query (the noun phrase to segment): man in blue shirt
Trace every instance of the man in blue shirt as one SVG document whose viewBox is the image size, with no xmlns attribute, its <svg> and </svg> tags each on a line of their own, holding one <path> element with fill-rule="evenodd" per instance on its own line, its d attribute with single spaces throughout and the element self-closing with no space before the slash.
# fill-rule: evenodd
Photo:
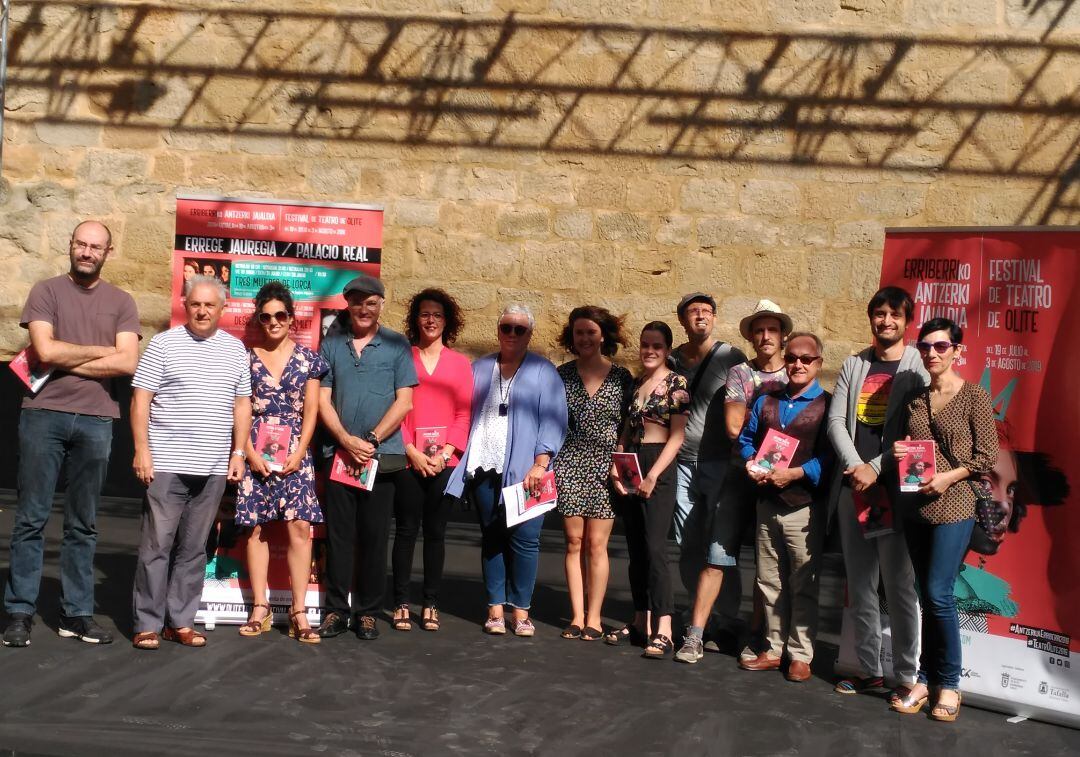
<svg viewBox="0 0 1080 757">
<path fill-rule="evenodd" d="M 348 304 L 349 330 L 326 335 L 319 350 L 330 366 L 320 388 L 320 417 L 333 441 L 322 450 L 328 458 L 340 448 L 358 468 L 375 456 L 379 464 L 373 489 L 368 491 L 328 480 L 323 504 L 327 536 L 326 573 L 326 615 L 318 630 L 322 638 L 336 637 L 347 630 L 350 613 L 357 636 L 365 641 L 377 639 L 376 616 L 381 612 L 385 588 L 387 551 L 396 481 L 405 469 L 405 452 L 399 426 L 412 406 L 412 387 L 418 383 L 409 343 L 404 336 L 379 324 L 385 292 L 382 282 L 362 273 L 342 290 Z M 348 600 L 350 585 L 353 589 L 351 608 Z"/>
<path fill-rule="evenodd" d="M 818 591 L 817 569 L 823 538 L 823 526 L 820 484 L 830 459 L 830 448 L 825 431 L 829 396 L 817 382 L 823 348 L 820 338 L 810 333 L 792 333 L 788 338 L 784 358 L 789 382 L 784 390 L 758 398 L 737 442 L 750 479 L 758 486 L 756 543 L 757 555 L 757 586 L 763 599 L 768 648 L 753 659 L 740 659 L 740 668 L 755 671 L 779 669 L 785 651 L 790 660 L 785 677 L 794 683 L 809 679 L 817 620 Z M 767 469 L 754 465 L 758 458 L 772 451 L 761 447 L 769 430 L 780 432 L 794 441 Z M 787 576 L 781 574 L 781 565 L 785 565 Z"/>
</svg>

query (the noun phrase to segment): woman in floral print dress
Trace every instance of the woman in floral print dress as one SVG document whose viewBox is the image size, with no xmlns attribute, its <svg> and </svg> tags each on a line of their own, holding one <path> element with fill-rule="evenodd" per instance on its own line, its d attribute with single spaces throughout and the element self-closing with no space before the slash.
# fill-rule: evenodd
<svg viewBox="0 0 1080 757">
<path fill-rule="evenodd" d="M 285 284 L 274 281 L 263 286 L 255 298 L 256 315 L 262 334 L 262 344 L 249 351 L 253 390 L 253 424 L 245 451 L 249 466 L 237 489 L 236 524 L 252 528 L 247 544 L 248 571 L 254 597 L 251 616 L 239 631 L 242 636 L 258 636 L 271 628 L 272 612 L 266 600 L 269 547 L 261 524 L 276 520 L 286 520 L 289 539 L 287 558 L 292 589 L 292 606 L 290 610 L 290 635 L 305 643 L 319 643 L 319 637 L 306 620 L 306 596 L 311 563 L 310 524 L 324 521 L 315 491 L 313 466 L 309 448 L 317 420 L 319 382 L 329 368 L 321 356 L 288 338 L 295 317 L 292 296 Z M 288 454 L 283 470 L 272 473 L 267 462 L 254 448 L 260 427 L 265 424 L 287 424 L 291 430 Z"/>
</svg>

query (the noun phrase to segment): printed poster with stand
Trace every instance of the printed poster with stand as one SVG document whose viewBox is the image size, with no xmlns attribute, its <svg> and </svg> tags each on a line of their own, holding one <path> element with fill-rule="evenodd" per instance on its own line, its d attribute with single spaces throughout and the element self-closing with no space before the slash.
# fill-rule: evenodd
<svg viewBox="0 0 1080 757">
<path fill-rule="evenodd" d="M 251 346 L 260 338 L 254 317 L 254 297 L 263 284 L 277 279 L 288 285 L 294 297 L 296 312 L 292 339 L 316 351 L 326 330 L 340 327 L 338 316 L 346 304 L 341 293 L 345 284 L 361 272 L 378 277 L 381 270 L 383 215 L 382 207 L 355 204 L 177 194 L 174 252 L 172 258 L 171 327 L 184 323 L 183 283 L 196 274 L 213 276 L 225 284 L 228 296 L 220 327 Z M 213 628 L 216 623 L 243 623 L 251 610 L 252 596 L 246 570 L 246 534 L 232 526 L 233 510 L 227 495 L 212 535 L 213 552 L 207 566 L 197 622 Z M 273 609 L 275 623 L 285 624 L 291 596 L 285 558 L 288 537 L 281 522 L 265 527 L 270 549 L 269 601 Z M 325 601 L 320 581 L 325 538 L 321 525 L 312 529 L 313 563 L 306 601 L 310 622 L 319 623 Z"/>
<path fill-rule="evenodd" d="M 914 343 L 921 324 L 934 317 L 950 317 L 963 328 L 965 349 L 957 369 L 966 380 L 982 385 L 992 398 L 1001 450 L 992 473 L 978 479 L 996 502 L 996 521 L 988 538 L 968 552 L 954 591 L 960 611 L 963 658 L 961 684 L 965 702 L 1000 711 L 1080 728 L 1080 646 L 1080 552 L 1073 543 L 1080 535 L 1080 399 L 1072 383 L 1073 370 L 1080 366 L 1075 347 L 1080 344 L 1080 229 L 1068 228 L 1007 229 L 889 230 L 886 235 L 881 284 L 905 287 L 915 299 L 915 315 L 905 338 Z M 857 672 L 850 613 L 845 610 L 838 669 Z M 884 613 L 883 664 L 891 675 L 890 641 Z"/>
</svg>

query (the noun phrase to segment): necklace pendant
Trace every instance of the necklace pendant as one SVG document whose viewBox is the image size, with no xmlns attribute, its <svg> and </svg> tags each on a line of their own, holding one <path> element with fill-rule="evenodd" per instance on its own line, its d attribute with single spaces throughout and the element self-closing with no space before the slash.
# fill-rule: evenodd
<svg viewBox="0 0 1080 757">
<path fill-rule="evenodd" d="M 501 402 L 498 407 L 498 411 L 500 416 L 504 417 L 508 415 L 508 402 Z"/>
</svg>

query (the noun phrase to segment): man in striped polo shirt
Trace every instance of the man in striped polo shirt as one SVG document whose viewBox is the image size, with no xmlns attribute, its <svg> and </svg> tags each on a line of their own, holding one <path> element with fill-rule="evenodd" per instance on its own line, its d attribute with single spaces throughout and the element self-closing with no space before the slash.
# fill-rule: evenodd
<svg viewBox="0 0 1080 757">
<path fill-rule="evenodd" d="M 158 633 L 164 628 L 163 638 L 189 646 L 205 646 L 206 638 L 192 628 L 201 592 L 206 561 L 205 544 L 227 481 L 239 481 L 244 471 L 244 442 L 250 433 L 252 388 L 248 355 L 241 341 L 217 328 L 227 298 L 224 284 L 213 278 L 198 275 L 188 281 L 184 303 L 188 321 L 153 337 L 134 372 L 131 419 L 135 450 L 133 468 L 137 477 L 147 486 L 133 597 L 135 648 L 156 649 L 159 645 Z"/>
</svg>

